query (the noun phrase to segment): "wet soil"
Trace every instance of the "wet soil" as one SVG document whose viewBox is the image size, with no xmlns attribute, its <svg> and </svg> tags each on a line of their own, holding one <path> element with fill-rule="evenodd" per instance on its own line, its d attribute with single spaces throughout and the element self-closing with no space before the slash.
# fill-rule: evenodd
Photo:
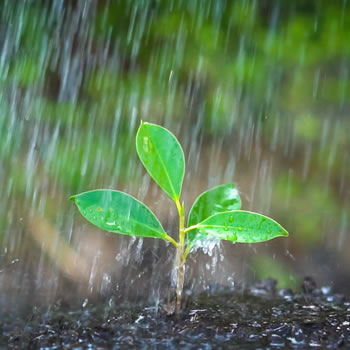
<svg viewBox="0 0 350 350">
<path fill-rule="evenodd" d="M 77 309 L 58 303 L 45 309 L 35 308 L 23 314 L 8 312 L 2 315 L 0 322 L 0 347 L 8 349 L 147 349 L 297 349 L 319 348 L 323 349 L 350 348 L 350 301 L 342 295 L 333 293 L 330 287 L 317 288 L 315 282 L 310 278 L 305 278 L 303 286 L 303 292 L 295 293 L 287 289 L 275 289 L 275 280 L 266 280 L 244 289 L 229 290 L 218 287 L 210 288 L 207 293 L 189 297 L 180 320 L 166 313 L 161 306 L 151 307 L 116 305 L 112 299 L 104 304 L 83 304 Z"/>
</svg>

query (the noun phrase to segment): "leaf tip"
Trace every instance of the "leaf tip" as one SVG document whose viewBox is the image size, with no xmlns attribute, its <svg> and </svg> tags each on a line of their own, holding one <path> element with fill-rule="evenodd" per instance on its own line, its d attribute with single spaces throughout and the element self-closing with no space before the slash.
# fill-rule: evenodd
<svg viewBox="0 0 350 350">
<path fill-rule="evenodd" d="M 145 126 L 148 125 L 152 124 L 146 121 L 142 120 L 140 122 L 140 128 Z"/>
<path fill-rule="evenodd" d="M 284 228 L 281 233 L 282 236 L 287 237 L 289 236 L 289 234 Z"/>
<path fill-rule="evenodd" d="M 69 200 L 75 202 L 76 200 L 76 195 L 73 195 L 69 197 Z"/>
</svg>

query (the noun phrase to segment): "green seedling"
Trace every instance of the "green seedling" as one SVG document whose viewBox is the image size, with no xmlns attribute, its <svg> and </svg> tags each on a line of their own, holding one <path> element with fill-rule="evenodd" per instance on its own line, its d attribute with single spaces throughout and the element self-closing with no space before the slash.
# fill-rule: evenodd
<svg viewBox="0 0 350 350">
<path fill-rule="evenodd" d="M 185 224 L 184 203 L 180 202 L 180 198 L 185 168 L 185 162 L 183 150 L 175 136 L 168 130 L 160 126 L 142 121 L 136 136 L 136 148 L 140 159 L 148 173 L 160 187 L 175 203 L 179 216 L 179 232 L 178 241 L 166 233 L 158 219 L 148 207 L 133 197 L 123 192 L 112 190 L 102 189 L 85 192 L 71 197 L 84 217 L 93 224 L 104 230 L 115 233 L 133 236 L 159 238 L 169 242 L 177 249 L 176 260 L 177 276 L 176 299 L 176 314 L 180 315 L 184 276 L 184 265 L 189 252 L 205 244 L 206 240 L 214 239 L 225 240 L 235 243 L 253 243 L 266 241 L 279 236 L 288 236 L 287 232 L 282 226 L 272 219 L 257 213 L 240 210 L 241 204 L 239 193 L 233 184 L 226 184 L 215 187 L 201 194 L 195 201 L 188 215 L 187 228 Z"/>
</svg>

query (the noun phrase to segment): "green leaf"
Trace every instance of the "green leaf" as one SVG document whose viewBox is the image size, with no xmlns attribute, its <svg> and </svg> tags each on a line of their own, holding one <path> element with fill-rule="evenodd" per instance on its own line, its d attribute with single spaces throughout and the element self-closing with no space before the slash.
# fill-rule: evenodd
<svg viewBox="0 0 350 350">
<path fill-rule="evenodd" d="M 123 192 L 111 190 L 93 190 L 70 197 L 71 200 L 75 202 L 82 215 L 89 221 L 96 226 L 104 230 L 115 233 L 135 236 L 160 238 L 164 239 L 167 235 L 159 221 L 149 208 L 133 197 Z"/>
<path fill-rule="evenodd" d="M 288 236 L 287 231 L 282 226 L 272 219 L 256 213 L 245 211 L 238 210 L 234 211 L 224 212 L 213 215 L 198 224 L 198 229 L 188 232 L 188 239 L 191 243 L 196 239 L 203 240 L 207 236 L 224 240 L 241 243 L 253 243 L 266 241 L 279 236 Z"/>
<path fill-rule="evenodd" d="M 225 184 L 213 188 L 200 194 L 198 198 L 195 201 L 189 213 L 188 220 L 188 226 L 191 226 L 197 224 L 202 221 L 211 216 L 218 213 L 227 211 L 238 210 L 241 208 L 241 200 L 238 192 L 236 188 L 233 184 Z"/>
<path fill-rule="evenodd" d="M 141 122 L 136 138 L 136 148 L 141 161 L 149 174 L 160 187 L 175 201 L 180 198 L 181 191 L 184 174 L 185 166 L 184 154 L 181 146 L 174 135 L 166 129 L 160 126 L 151 123 Z"/>
</svg>

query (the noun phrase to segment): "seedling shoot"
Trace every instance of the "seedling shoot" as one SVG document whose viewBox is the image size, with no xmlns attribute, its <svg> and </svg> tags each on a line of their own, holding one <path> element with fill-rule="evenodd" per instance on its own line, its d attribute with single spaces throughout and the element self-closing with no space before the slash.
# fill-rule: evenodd
<svg viewBox="0 0 350 350">
<path fill-rule="evenodd" d="M 176 262 L 177 266 L 176 309 L 176 316 L 180 315 L 184 278 L 184 266 L 188 255 L 195 246 L 208 239 L 213 238 L 230 241 L 234 243 L 254 243 L 266 241 L 281 236 L 288 236 L 287 232 L 282 226 L 272 219 L 257 213 L 241 210 L 241 200 L 237 190 L 233 184 L 224 184 L 205 191 L 196 199 L 189 213 L 186 226 L 185 227 L 184 203 L 180 201 L 185 168 L 185 160 L 182 148 L 175 136 L 165 128 L 155 124 L 142 122 L 136 136 L 136 150 L 141 161 L 148 173 L 159 186 L 175 203 L 179 218 L 179 229 L 178 240 L 167 234 L 158 219 L 146 205 L 130 195 L 120 191 L 101 189 L 85 192 L 69 198 L 74 201 L 82 215 L 93 224 L 101 229 L 115 233 L 133 236 L 159 238 L 170 242 L 177 250 Z"/>
</svg>

